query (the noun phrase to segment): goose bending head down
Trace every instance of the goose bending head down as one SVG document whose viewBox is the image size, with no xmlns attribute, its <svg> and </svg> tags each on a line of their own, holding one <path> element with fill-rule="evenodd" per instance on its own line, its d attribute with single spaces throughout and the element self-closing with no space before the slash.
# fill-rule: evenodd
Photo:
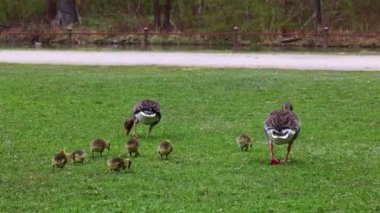
<svg viewBox="0 0 380 213">
<path fill-rule="evenodd" d="M 278 110 L 272 111 L 266 119 L 264 125 L 264 130 L 267 137 L 269 141 L 271 164 L 279 164 L 283 162 L 287 162 L 288 160 L 292 145 L 295 140 L 298 136 L 300 131 L 301 124 L 299 119 L 293 111 L 293 107 L 290 103 L 286 103 L 282 105 L 282 109 Z M 274 145 L 280 145 L 282 144 L 288 144 L 286 157 L 285 160 L 277 160 L 274 156 Z"/>
<path fill-rule="evenodd" d="M 147 99 L 140 101 L 133 109 L 133 110 L 131 118 L 127 119 L 124 124 L 125 129 L 126 131 L 126 135 L 128 135 L 133 127 L 133 136 L 137 136 L 136 131 L 136 127 L 138 123 L 141 123 L 145 125 L 149 125 L 149 129 L 147 137 L 150 137 L 151 132 L 153 127 L 159 123 L 161 118 L 160 105 L 157 101 L 152 100 L 148 99 Z"/>
</svg>

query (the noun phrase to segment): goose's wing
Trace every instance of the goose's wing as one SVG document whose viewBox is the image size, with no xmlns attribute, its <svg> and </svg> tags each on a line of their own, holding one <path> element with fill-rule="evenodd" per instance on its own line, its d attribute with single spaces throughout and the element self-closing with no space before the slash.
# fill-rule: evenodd
<svg viewBox="0 0 380 213">
<path fill-rule="evenodd" d="M 160 104 L 156 101 L 148 99 L 146 99 L 141 101 L 134 107 L 133 112 L 133 114 L 136 114 L 142 111 L 151 111 L 155 113 L 160 114 Z"/>
<path fill-rule="evenodd" d="M 266 131 L 273 129 L 280 131 L 284 129 L 291 129 L 297 132 L 300 130 L 300 122 L 296 114 L 289 110 L 276 110 L 271 112 L 265 121 L 265 122 L 264 126 Z"/>
</svg>

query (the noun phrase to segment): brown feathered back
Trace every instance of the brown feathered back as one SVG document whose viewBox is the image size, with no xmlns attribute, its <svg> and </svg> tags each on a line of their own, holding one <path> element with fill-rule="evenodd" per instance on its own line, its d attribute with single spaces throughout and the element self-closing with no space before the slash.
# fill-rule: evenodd
<svg viewBox="0 0 380 213">
<path fill-rule="evenodd" d="M 125 170 L 126 168 L 130 169 L 130 168 L 132 161 L 128 159 L 124 159 L 120 157 L 116 157 L 109 159 L 107 162 L 108 168 L 109 166 L 110 171 L 116 171 Z"/>
<path fill-rule="evenodd" d="M 274 129 L 278 131 L 281 131 L 282 129 L 289 128 L 295 131 L 299 131 L 300 127 L 300 122 L 296 114 L 292 111 L 293 107 L 291 104 L 289 104 L 285 103 L 282 109 L 273 111 L 270 113 L 265 122 L 265 129 Z"/>
<path fill-rule="evenodd" d="M 69 156 L 69 159 L 73 161 L 75 163 L 82 163 L 82 165 L 86 156 L 86 152 L 85 151 L 81 149 L 76 149 L 78 150 L 74 150 Z"/>
<path fill-rule="evenodd" d="M 125 143 L 125 147 L 130 155 L 131 157 L 133 152 L 135 157 L 136 157 L 140 155 L 139 153 L 139 149 L 140 145 L 137 139 L 138 138 L 133 136 L 132 138 Z"/>
<path fill-rule="evenodd" d="M 110 149 L 110 143 L 109 143 L 103 139 L 98 139 L 100 138 L 96 139 L 92 142 L 91 146 L 92 148 L 92 149 L 97 151 L 100 150 L 102 151 L 107 148 L 109 151 Z"/>
<path fill-rule="evenodd" d="M 162 159 L 162 156 L 166 156 L 166 158 L 167 158 L 169 154 L 173 151 L 173 147 L 170 141 L 169 140 L 165 140 L 161 142 L 157 148 L 157 151 L 161 156 Z"/>
<path fill-rule="evenodd" d="M 239 144 L 248 144 L 250 143 L 252 139 L 249 135 L 243 134 L 239 135 L 236 139 L 236 142 Z"/>
<path fill-rule="evenodd" d="M 52 162 L 53 170 L 54 172 L 54 168 L 63 168 L 68 161 L 67 155 L 66 154 L 64 150 L 62 149 L 52 158 Z"/>
<path fill-rule="evenodd" d="M 160 114 L 160 104 L 156 101 L 149 99 L 145 99 L 141 101 L 133 108 L 133 114 L 135 114 L 143 110 L 149 110 L 154 112 L 158 114 Z"/>
<path fill-rule="evenodd" d="M 172 151 L 172 149 L 173 149 L 171 144 L 170 141 L 163 141 L 160 145 L 160 149 L 163 150 L 168 151 Z"/>
<path fill-rule="evenodd" d="M 136 149 L 140 147 L 138 146 L 140 146 L 136 137 L 132 137 L 131 139 L 127 141 L 126 146 L 128 148 Z"/>
</svg>

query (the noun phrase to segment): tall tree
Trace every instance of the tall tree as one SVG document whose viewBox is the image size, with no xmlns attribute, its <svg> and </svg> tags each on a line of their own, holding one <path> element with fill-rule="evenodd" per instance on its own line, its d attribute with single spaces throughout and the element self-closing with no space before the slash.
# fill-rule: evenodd
<svg viewBox="0 0 380 213">
<path fill-rule="evenodd" d="M 154 27 L 156 31 L 161 30 L 159 31 L 164 31 L 168 32 L 172 30 L 173 30 L 174 27 L 171 21 L 172 5 L 172 0 L 165 0 L 163 5 L 163 9 L 161 13 L 161 7 L 160 0 L 153 0 L 153 7 L 154 23 Z"/>
<path fill-rule="evenodd" d="M 154 23 L 154 28 L 157 32 L 160 29 L 161 25 L 161 15 L 160 0 L 153 0 L 153 7 Z"/>
<path fill-rule="evenodd" d="M 49 21 L 53 20 L 56 17 L 57 13 L 57 4 L 56 0 L 46 0 L 46 13 L 49 20 Z"/>
<path fill-rule="evenodd" d="M 172 7 L 171 0 L 165 0 L 163 10 L 163 22 L 161 30 L 168 32 L 172 30 L 173 29 L 173 25 L 171 23 L 171 13 Z"/>
<path fill-rule="evenodd" d="M 322 24 L 321 7 L 321 0 L 315 0 L 315 33 L 318 34 L 319 34 L 322 28 Z"/>
<path fill-rule="evenodd" d="M 141 16 L 145 16 L 146 14 L 146 12 L 145 1 L 137 0 L 129 0 L 124 2 L 127 2 L 127 11 L 130 16 L 134 17 Z M 122 1 L 119 1 L 118 6 L 115 1 L 116 0 L 113 0 L 112 3 L 117 6 L 122 7 L 123 4 L 126 4 Z"/>
</svg>

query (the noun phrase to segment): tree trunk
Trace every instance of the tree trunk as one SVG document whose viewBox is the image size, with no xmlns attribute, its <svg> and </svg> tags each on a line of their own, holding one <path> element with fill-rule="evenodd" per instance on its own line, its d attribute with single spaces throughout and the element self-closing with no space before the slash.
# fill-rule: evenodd
<svg viewBox="0 0 380 213">
<path fill-rule="evenodd" d="M 135 17 L 140 16 L 145 16 L 146 14 L 145 2 L 140 0 L 128 0 L 127 3 L 127 11 L 130 15 Z M 123 3 L 118 3 L 121 4 Z"/>
<path fill-rule="evenodd" d="M 202 15 L 204 4 L 203 0 L 198 0 L 198 6 L 197 11 L 198 15 Z"/>
<path fill-rule="evenodd" d="M 173 28 L 170 18 L 171 18 L 171 8 L 172 10 L 171 0 L 165 0 L 163 14 L 163 19 L 162 30 L 168 32 L 172 30 Z"/>
<path fill-rule="evenodd" d="M 293 14 L 289 14 L 290 10 L 290 2 L 288 0 L 284 0 L 282 3 L 283 11 L 283 15 L 285 21 L 286 19 L 287 21 L 289 16 L 290 18 L 292 15 Z M 287 24 L 284 20 L 281 28 L 282 37 L 287 38 L 285 37 L 289 37 L 289 34 L 288 34 L 290 30 L 288 28 L 288 22 Z"/>
<path fill-rule="evenodd" d="M 76 2 L 76 0 L 58 0 L 58 4 L 57 14 L 53 21 L 53 24 L 58 26 L 65 27 L 71 24 L 78 22 L 80 22 L 80 19 Z"/>
<path fill-rule="evenodd" d="M 160 4 L 160 0 L 153 0 L 153 6 L 154 22 L 154 28 L 157 32 L 160 29 L 161 25 L 161 13 Z"/>
<path fill-rule="evenodd" d="M 56 17 L 57 13 L 57 4 L 56 0 L 46 0 L 46 13 L 50 23 L 50 21 L 51 21 Z"/>
<path fill-rule="evenodd" d="M 321 0 L 315 0 L 315 33 L 318 34 L 321 32 L 322 28 L 322 24 L 321 7 Z"/>
</svg>

